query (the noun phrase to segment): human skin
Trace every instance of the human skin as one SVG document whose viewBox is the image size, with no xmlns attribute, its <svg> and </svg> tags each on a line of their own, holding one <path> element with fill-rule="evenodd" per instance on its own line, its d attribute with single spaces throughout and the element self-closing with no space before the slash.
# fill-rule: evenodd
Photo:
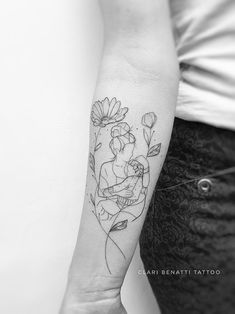
<svg viewBox="0 0 235 314">
<path fill-rule="evenodd" d="M 99 196 L 94 192 L 100 187 L 95 176 L 104 162 L 110 161 L 113 156 L 109 147 L 112 125 L 118 125 L 118 121 L 105 125 L 107 116 L 101 126 L 97 111 L 91 123 L 90 132 L 90 152 L 93 156 L 92 165 L 88 169 L 82 216 L 75 250 L 69 273 L 67 286 L 60 314 L 121 314 L 126 313 L 121 301 L 120 292 L 125 275 L 135 250 L 154 187 L 157 180 L 166 155 L 171 134 L 174 116 L 178 85 L 178 69 L 176 55 L 170 23 L 167 1 L 163 0 L 100 0 L 100 4 L 103 15 L 105 34 L 104 47 L 96 89 L 94 95 L 94 103 L 103 101 L 104 108 L 108 98 L 114 104 L 116 100 L 121 102 L 121 108 L 127 108 L 122 117 L 116 114 L 116 120 L 121 119 L 131 126 L 136 142 L 132 158 L 142 155 L 148 160 L 150 180 L 146 189 L 146 196 L 144 209 L 142 214 L 132 222 L 128 219 L 122 218 L 116 225 L 112 225 L 112 240 L 104 231 L 96 213 L 96 200 L 93 200 L 93 208 L 90 196 L 94 199 Z M 148 119 L 141 120 L 146 113 L 148 118 L 157 117 L 153 128 L 148 123 Z M 120 211 L 113 220 L 126 216 Z M 108 262 L 104 252 L 104 246 L 107 242 Z M 93 106 L 92 112 L 98 110 Z M 150 136 L 154 145 L 150 144 Z M 154 127 L 157 132 L 153 131 Z M 147 133 L 143 136 L 143 132 Z"/>
</svg>

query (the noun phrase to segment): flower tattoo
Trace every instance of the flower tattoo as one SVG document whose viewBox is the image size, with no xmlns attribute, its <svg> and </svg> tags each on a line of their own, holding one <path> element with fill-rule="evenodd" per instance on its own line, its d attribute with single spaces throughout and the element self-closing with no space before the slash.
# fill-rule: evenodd
<svg viewBox="0 0 235 314">
<path fill-rule="evenodd" d="M 114 98 L 110 100 L 106 97 L 104 100 L 95 102 L 92 107 L 91 118 L 92 123 L 98 129 L 95 133 L 94 150 L 90 155 L 89 162 L 92 176 L 95 181 L 95 191 L 90 194 L 90 202 L 93 208 L 92 212 L 95 216 L 101 228 L 106 235 L 104 246 L 105 252 L 105 261 L 109 274 L 113 273 L 108 252 L 109 245 L 113 245 L 125 260 L 125 254 L 116 239 L 114 241 L 114 234 L 127 230 L 130 224 L 141 216 L 145 208 L 146 200 L 150 178 L 150 173 L 149 158 L 156 156 L 160 153 L 162 143 L 154 144 L 151 143 L 156 141 L 153 128 L 155 127 L 158 118 L 154 112 L 149 112 L 143 115 L 141 122 L 143 126 L 143 133 L 144 139 L 147 144 L 147 154 L 142 154 L 136 153 L 136 145 L 137 139 L 129 124 L 124 120 L 128 111 L 128 107 L 122 107 L 121 102 Z M 103 148 L 102 141 L 98 143 L 101 129 L 107 126 L 104 132 L 108 132 L 110 137 L 109 148 L 114 157 L 105 160 L 99 168 L 96 164 L 96 151 Z"/>
<path fill-rule="evenodd" d="M 160 153 L 161 147 L 161 143 L 156 144 L 152 146 L 150 146 L 151 144 L 152 138 L 155 132 L 156 131 L 152 131 L 152 129 L 155 125 L 157 121 L 157 117 L 155 113 L 154 112 L 150 112 L 143 115 L 142 120 L 141 122 L 143 126 L 147 128 L 146 130 L 144 127 L 143 131 L 143 135 L 148 147 L 148 150 L 147 157 L 151 157 L 156 156 Z"/>
<path fill-rule="evenodd" d="M 121 108 L 121 102 L 119 101 L 114 97 L 111 101 L 106 97 L 104 100 L 100 101 L 96 101 L 93 105 L 91 115 L 91 119 L 95 127 L 96 126 L 105 127 L 106 125 L 115 123 L 120 121 L 124 119 L 127 112 L 128 112 L 128 108 L 127 107 Z"/>
<path fill-rule="evenodd" d="M 155 113 L 154 112 L 151 112 L 144 114 L 142 118 L 142 125 L 151 129 L 155 124 L 157 120 L 157 117 Z"/>
</svg>

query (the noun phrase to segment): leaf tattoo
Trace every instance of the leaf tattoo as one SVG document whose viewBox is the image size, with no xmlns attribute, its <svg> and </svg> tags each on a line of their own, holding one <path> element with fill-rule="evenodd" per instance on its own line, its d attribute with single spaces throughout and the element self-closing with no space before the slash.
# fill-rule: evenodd
<svg viewBox="0 0 235 314">
<path fill-rule="evenodd" d="M 101 148 L 102 144 L 103 143 L 100 143 L 96 145 L 94 151 L 95 149 L 95 152 L 99 150 Z"/>
<path fill-rule="evenodd" d="M 127 228 L 127 226 L 128 220 L 123 220 L 125 221 L 121 221 L 117 223 L 113 226 L 112 227 L 110 230 L 110 232 L 117 231 L 119 231 Z"/>
<path fill-rule="evenodd" d="M 95 207 L 95 201 L 94 197 L 90 192 L 90 199 L 94 207 Z"/>
<path fill-rule="evenodd" d="M 89 163 L 90 167 L 94 174 L 95 174 L 95 158 L 93 154 L 91 153 L 90 152 L 89 159 Z"/>
<path fill-rule="evenodd" d="M 161 147 L 161 143 L 157 144 L 153 146 L 148 150 L 147 157 L 152 157 L 156 156 L 160 153 Z"/>
</svg>

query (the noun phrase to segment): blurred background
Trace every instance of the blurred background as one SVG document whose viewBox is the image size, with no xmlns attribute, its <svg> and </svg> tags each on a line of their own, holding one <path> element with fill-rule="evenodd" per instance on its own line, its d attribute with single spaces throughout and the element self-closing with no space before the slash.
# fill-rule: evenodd
<svg viewBox="0 0 235 314">
<path fill-rule="evenodd" d="M 0 313 L 9 314 L 57 314 L 59 309 L 65 287 L 67 273 L 76 239 L 82 205 L 88 149 L 88 135 L 89 111 L 95 84 L 102 44 L 102 26 L 97 0 L 43 0 L 39 1 L 23 0 L 1 1 L 0 9 L 0 152 Z M 123 290 L 123 301 L 129 314 L 159 314 L 158 308 L 145 276 L 137 274 L 143 267 L 137 252 L 129 270 Z"/>
</svg>

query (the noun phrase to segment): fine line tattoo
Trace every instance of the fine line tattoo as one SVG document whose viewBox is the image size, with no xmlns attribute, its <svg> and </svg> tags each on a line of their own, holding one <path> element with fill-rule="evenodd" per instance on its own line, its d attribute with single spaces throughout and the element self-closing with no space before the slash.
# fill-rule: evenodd
<svg viewBox="0 0 235 314">
<path fill-rule="evenodd" d="M 114 234 L 128 228 L 128 225 L 140 217 L 145 207 L 147 193 L 150 180 L 150 173 L 149 158 L 157 156 L 161 150 L 161 143 L 152 144 L 153 140 L 155 141 L 155 132 L 154 128 L 158 119 L 154 112 L 150 112 L 146 113 L 142 116 L 141 123 L 143 127 L 143 136 L 147 146 L 147 154 L 136 154 L 135 150 L 137 140 L 128 123 L 124 121 L 129 110 L 126 106 L 122 108 L 121 103 L 115 97 L 110 100 L 107 97 L 101 101 L 97 101 L 93 104 L 91 114 L 91 120 L 93 124 L 97 129 L 95 133 L 94 146 L 93 152 L 89 155 L 89 165 L 91 170 L 92 176 L 95 181 L 95 191 L 90 194 L 90 201 L 93 207 L 92 211 L 106 236 L 104 247 L 104 251 L 106 266 L 111 275 L 111 269 L 109 264 L 107 250 L 109 241 L 119 252 L 124 259 L 127 258 L 119 245 L 113 238 Z M 98 170 L 96 163 L 96 154 L 106 145 L 98 140 L 102 129 L 109 133 L 110 138 L 108 150 L 113 154 L 112 158 L 108 159 L 102 163 Z"/>
</svg>

